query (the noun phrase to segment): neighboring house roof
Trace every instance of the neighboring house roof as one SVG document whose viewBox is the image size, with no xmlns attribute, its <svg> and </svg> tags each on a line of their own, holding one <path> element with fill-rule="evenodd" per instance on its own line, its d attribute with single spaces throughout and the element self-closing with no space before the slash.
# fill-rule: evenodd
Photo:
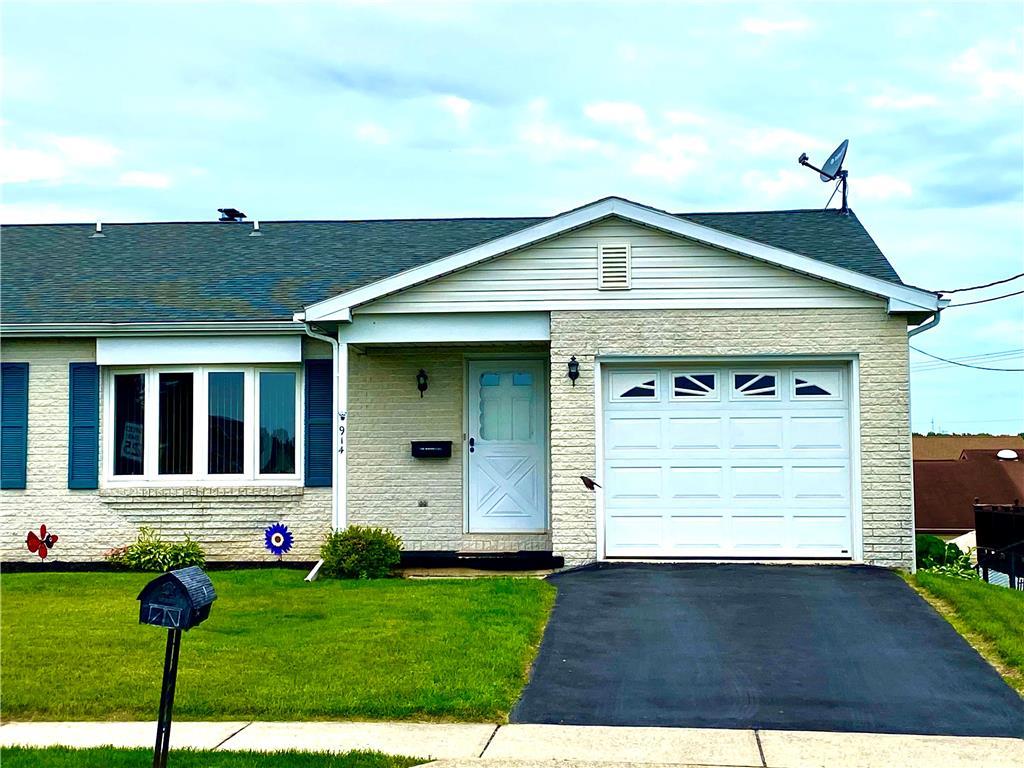
<svg viewBox="0 0 1024 768">
<path fill-rule="evenodd" d="M 914 460 L 915 527 L 918 531 L 942 533 L 960 533 L 975 529 L 973 505 L 976 498 L 983 504 L 1008 504 L 1024 498 L 1024 452 L 1020 459 L 1008 461 L 997 458 L 995 450 L 964 450 L 956 460 Z"/>
<path fill-rule="evenodd" d="M 912 441 L 913 457 L 914 461 L 946 460 L 957 460 L 965 450 L 985 450 L 993 452 L 1003 449 L 1010 449 L 1019 451 L 1024 459 L 1024 438 L 1019 435 L 997 436 L 963 435 L 914 435 Z"/>
<path fill-rule="evenodd" d="M 192 222 L 103 225 L 103 237 L 92 237 L 94 224 L 5 226 L 0 233 L 3 324 L 188 322 L 193 321 L 291 321 L 294 311 L 560 217 L 349 221 L 301 221 L 261 222 L 261 236 L 252 237 L 249 223 Z M 899 277 L 853 213 L 845 217 L 835 210 L 795 210 L 770 212 L 681 214 L 675 217 L 878 280 L 900 285 Z"/>
</svg>

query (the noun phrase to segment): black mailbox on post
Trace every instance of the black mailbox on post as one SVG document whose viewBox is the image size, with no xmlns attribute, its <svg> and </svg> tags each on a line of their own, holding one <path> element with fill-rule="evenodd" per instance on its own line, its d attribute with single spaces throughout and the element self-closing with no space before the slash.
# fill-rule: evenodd
<svg viewBox="0 0 1024 768">
<path fill-rule="evenodd" d="M 211 580 L 201 568 L 193 566 L 166 573 L 150 582 L 139 595 L 140 607 L 139 622 L 171 629 L 187 630 L 199 624 L 209 616 L 212 602 L 217 598 Z"/>
</svg>

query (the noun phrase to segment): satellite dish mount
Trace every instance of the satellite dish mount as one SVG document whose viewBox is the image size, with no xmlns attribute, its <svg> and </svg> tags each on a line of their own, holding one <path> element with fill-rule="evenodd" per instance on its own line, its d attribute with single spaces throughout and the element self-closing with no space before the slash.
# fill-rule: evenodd
<svg viewBox="0 0 1024 768">
<path fill-rule="evenodd" d="M 811 165 L 807 153 L 802 153 L 798 159 L 800 164 L 818 172 L 821 182 L 837 181 L 836 187 L 826 206 L 830 204 L 837 191 L 842 190 L 842 201 L 840 212 L 844 214 L 849 214 L 848 199 L 848 172 L 842 166 L 848 148 L 849 140 L 843 140 L 826 161 L 821 168 Z"/>
</svg>

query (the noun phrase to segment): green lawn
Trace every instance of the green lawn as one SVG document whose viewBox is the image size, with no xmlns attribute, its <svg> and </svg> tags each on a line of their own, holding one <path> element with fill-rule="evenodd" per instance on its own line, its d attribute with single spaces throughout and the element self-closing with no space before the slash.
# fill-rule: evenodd
<svg viewBox="0 0 1024 768">
<path fill-rule="evenodd" d="M 970 581 L 919 571 L 912 579 L 918 588 L 937 601 L 936 606 L 952 625 L 971 642 L 998 668 L 1008 682 L 1024 695 L 1024 593 L 974 580 Z"/>
<path fill-rule="evenodd" d="M 267 753 L 176 750 L 171 752 L 168 762 L 174 768 L 407 768 L 423 761 L 419 759 L 391 756 L 370 752 L 353 752 L 337 754 L 287 752 Z M 4 768 L 149 768 L 152 764 L 152 751 L 143 749 L 124 749 L 102 748 L 76 750 L 62 747 L 46 748 L 4 748 L 0 754 Z"/>
<path fill-rule="evenodd" d="M 523 686 L 554 598 L 554 587 L 535 579 L 331 581 L 304 582 L 302 571 L 287 570 L 211 571 L 218 597 L 208 621 L 183 635 L 174 715 L 181 720 L 422 719 L 501 721 L 507 714 Z M 152 575 L 111 573 L 4 574 L 0 587 L 2 598 L 2 717 L 14 720 L 123 720 L 156 719 L 166 631 L 138 624 L 137 593 Z"/>
</svg>

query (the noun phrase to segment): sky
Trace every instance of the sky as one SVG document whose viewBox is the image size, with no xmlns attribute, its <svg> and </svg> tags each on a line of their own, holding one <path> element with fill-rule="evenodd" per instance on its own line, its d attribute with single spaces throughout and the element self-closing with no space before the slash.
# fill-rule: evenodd
<svg viewBox="0 0 1024 768">
<path fill-rule="evenodd" d="M 795 161 L 802 151 L 819 163 L 844 138 L 849 138 L 850 204 L 906 283 L 938 291 L 970 286 L 1024 272 L 1024 3 L 578 3 L 397 3 L 376 1 L 316 3 L 53 3 L 6 0 L 0 8 L 0 210 L 1 222 L 211 220 L 228 205 L 261 220 L 551 215 L 611 194 L 673 212 L 824 208 L 832 189 Z M 1024 372 L 979 371 L 938 363 L 912 352 L 912 420 L 915 431 L 1024 433 Z M 1024 369 L 1024 300 L 1024 296 L 945 310 L 939 327 L 914 337 L 912 345 L 935 355 L 991 367 Z M 1024 290 L 1024 280 L 954 296 L 955 303 Z"/>
</svg>

